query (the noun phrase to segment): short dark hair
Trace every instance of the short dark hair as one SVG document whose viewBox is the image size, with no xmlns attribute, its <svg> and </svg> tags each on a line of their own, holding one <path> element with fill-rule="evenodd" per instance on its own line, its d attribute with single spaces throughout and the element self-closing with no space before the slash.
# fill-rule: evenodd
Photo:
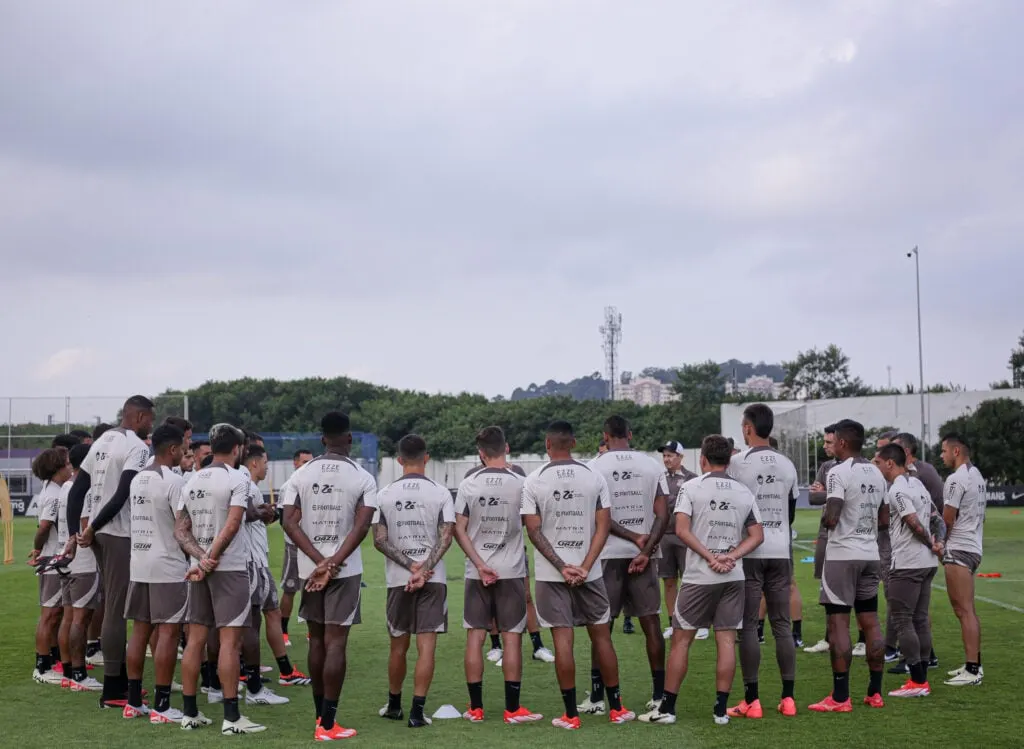
<svg viewBox="0 0 1024 749">
<path fill-rule="evenodd" d="M 876 441 L 887 440 L 891 441 L 895 439 L 898 435 L 898 430 L 889 430 L 882 433 L 877 436 Z"/>
<path fill-rule="evenodd" d="M 743 420 L 751 424 L 758 438 L 763 439 L 767 439 L 771 434 L 774 424 L 774 415 L 772 409 L 766 405 L 761 403 L 756 403 L 746 407 L 743 412 Z"/>
<path fill-rule="evenodd" d="M 419 462 L 427 455 L 427 446 L 424 438 L 416 434 L 408 434 L 400 439 L 397 447 L 399 456 L 404 460 L 408 462 Z"/>
<path fill-rule="evenodd" d="M 266 456 L 267 452 L 264 447 L 254 444 L 249 446 L 245 454 L 243 462 L 248 462 L 251 460 Z"/>
<path fill-rule="evenodd" d="M 134 395 L 126 400 L 123 407 L 123 411 L 133 410 L 152 411 L 155 407 L 153 401 L 146 397 L 141 395 Z"/>
<path fill-rule="evenodd" d="M 227 423 L 220 423 L 214 425 L 211 429 L 209 437 L 212 453 L 220 455 L 224 455 L 232 452 L 235 447 L 239 447 L 245 445 L 245 434 L 239 428 Z"/>
<path fill-rule="evenodd" d="M 330 438 L 343 436 L 349 433 L 351 429 L 349 416 L 343 412 L 337 411 L 331 411 L 324 415 L 320 423 L 322 435 Z"/>
<path fill-rule="evenodd" d="M 174 426 L 182 431 L 183 435 L 186 432 L 191 432 L 194 428 L 192 423 L 187 419 L 177 416 L 169 416 L 164 419 L 164 424 Z"/>
<path fill-rule="evenodd" d="M 611 415 L 604 422 L 604 430 L 612 439 L 628 439 L 630 432 L 630 428 L 629 421 L 624 417 L 620 415 Z"/>
<path fill-rule="evenodd" d="M 78 437 L 80 441 L 86 439 L 92 439 L 90 432 L 82 429 L 74 429 L 69 432 L 69 434 Z"/>
<path fill-rule="evenodd" d="M 74 470 L 78 470 L 90 451 L 90 446 L 80 443 L 69 449 L 69 460 Z"/>
<path fill-rule="evenodd" d="M 948 442 L 960 447 L 962 451 L 963 451 L 969 455 L 971 451 L 971 448 L 965 436 L 960 433 L 955 432 L 951 432 L 940 438 L 942 443 Z"/>
<path fill-rule="evenodd" d="M 107 431 L 113 428 L 111 424 L 105 423 L 100 423 L 93 429 L 92 436 L 93 441 L 97 440 Z"/>
<path fill-rule="evenodd" d="M 728 439 L 721 435 L 716 434 L 706 436 L 703 440 L 701 446 L 701 454 L 707 461 L 711 465 L 721 467 L 729 466 L 732 455 L 732 445 Z"/>
<path fill-rule="evenodd" d="M 200 468 L 204 468 L 209 466 L 213 461 L 213 455 L 212 453 L 205 456 L 200 463 Z"/>
<path fill-rule="evenodd" d="M 562 420 L 556 420 L 549 424 L 546 430 L 546 437 L 552 441 L 559 449 L 569 449 L 575 437 L 573 427 L 568 421 Z"/>
<path fill-rule="evenodd" d="M 730 451 L 734 449 L 735 449 L 735 442 L 734 438 L 730 437 L 728 439 L 727 437 L 727 442 L 730 449 Z"/>
<path fill-rule="evenodd" d="M 830 424 L 825 426 L 823 430 L 823 434 L 835 434 L 837 426 L 837 424 Z"/>
<path fill-rule="evenodd" d="M 903 432 L 897 434 L 892 440 L 898 443 L 912 456 L 916 458 L 918 456 L 919 446 L 919 442 L 914 434 Z"/>
<path fill-rule="evenodd" d="M 179 446 L 183 445 L 185 435 L 183 430 L 177 426 L 169 423 L 164 423 L 156 428 L 151 435 L 151 444 L 155 454 L 163 453 L 175 446 Z"/>
<path fill-rule="evenodd" d="M 841 440 L 847 443 L 854 452 L 859 452 L 863 447 L 865 439 L 865 430 L 862 424 L 852 419 L 844 419 L 836 423 L 835 428 L 835 435 L 837 440 Z"/>
<path fill-rule="evenodd" d="M 891 442 L 879 449 L 877 455 L 881 460 L 892 461 L 900 467 L 904 467 L 906 463 L 906 453 L 903 447 L 895 442 Z"/>
<path fill-rule="evenodd" d="M 54 437 L 51 443 L 51 448 L 55 448 L 60 447 L 68 450 L 81 442 L 81 438 L 69 433 L 67 434 L 59 434 Z"/>
<path fill-rule="evenodd" d="M 264 441 L 261 435 L 254 431 L 246 429 L 242 429 L 245 435 L 247 441 L 253 443 L 260 442 L 258 443 L 263 443 Z"/>
<path fill-rule="evenodd" d="M 203 439 L 198 439 L 196 440 L 192 440 L 189 447 L 193 452 L 199 449 L 204 446 L 210 446 L 210 441 Z"/>
<path fill-rule="evenodd" d="M 312 455 L 312 451 L 308 449 L 303 448 L 295 451 L 293 455 L 293 460 L 297 460 L 301 455 L 307 454 Z"/>
<path fill-rule="evenodd" d="M 32 461 L 31 468 L 34 475 L 39 479 L 43 481 L 50 481 L 64 466 L 68 464 L 68 449 L 62 446 L 58 446 L 44 450 Z"/>
<path fill-rule="evenodd" d="M 475 442 L 477 449 L 482 452 L 488 457 L 493 458 L 498 458 L 506 454 L 506 448 L 507 444 L 505 435 L 502 429 L 498 426 L 488 426 L 480 430 L 476 435 Z"/>
</svg>

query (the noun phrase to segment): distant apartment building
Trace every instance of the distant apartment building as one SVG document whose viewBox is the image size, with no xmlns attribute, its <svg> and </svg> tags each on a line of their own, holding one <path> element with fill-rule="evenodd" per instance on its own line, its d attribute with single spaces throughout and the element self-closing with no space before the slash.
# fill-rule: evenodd
<svg viewBox="0 0 1024 749">
<path fill-rule="evenodd" d="M 621 383 L 618 389 L 618 399 L 631 401 L 643 406 L 664 404 L 678 399 L 678 395 L 674 391 L 672 385 L 663 383 L 652 377 L 638 377 L 627 383 Z"/>
<path fill-rule="evenodd" d="M 764 375 L 755 375 L 748 378 L 743 383 L 735 383 L 729 379 L 725 384 L 725 390 L 727 394 L 739 394 L 745 396 L 770 397 L 777 399 L 782 398 L 783 384 L 775 381 Z"/>
</svg>

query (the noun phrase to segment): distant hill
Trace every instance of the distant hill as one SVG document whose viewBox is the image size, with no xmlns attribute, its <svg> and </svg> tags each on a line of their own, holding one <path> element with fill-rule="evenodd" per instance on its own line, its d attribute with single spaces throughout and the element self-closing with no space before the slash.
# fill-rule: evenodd
<svg viewBox="0 0 1024 749">
<path fill-rule="evenodd" d="M 600 400 L 607 396 L 608 384 L 599 371 L 590 375 L 577 378 L 567 383 L 549 380 L 542 385 L 532 383 L 526 388 L 516 388 L 511 395 L 510 401 L 549 396 L 567 396 L 579 400 Z M 761 362 L 755 364 L 732 359 L 719 365 L 723 378 L 730 380 L 734 378 L 740 383 L 752 376 L 767 376 L 777 382 L 783 382 L 786 373 L 781 365 Z M 676 371 L 670 368 L 648 367 L 637 373 L 635 377 L 652 377 L 668 385 L 676 381 Z M 628 371 L 623 373 L 622 381 L 627 382 L 634 378 L 634 374 Z"/>
</svg>

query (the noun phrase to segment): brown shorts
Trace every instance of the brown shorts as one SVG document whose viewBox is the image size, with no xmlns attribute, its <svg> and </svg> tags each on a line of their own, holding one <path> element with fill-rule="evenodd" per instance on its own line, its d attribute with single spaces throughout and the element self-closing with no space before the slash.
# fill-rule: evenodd
<svg viewBox="0 0 1024 749">
<path fill-rule="evenodd" d="M 569 628 L 581 626 L 605 624 L 610 622 L 611 614 L 607 591 L 603 578 L 578 586 L 572 587 L 563 582 L 536 581 L 535 602 L 540 626 L 552 628 Z"/>
<path fill-rule="evenodd" d="M 942 559 L 943 565 L 953 565 L 967 568 L 973 576 L 980 567 L 982 558 L 980 555 L 964 551 L 947 549 Z"/>
<path fill-rule="evenodd" d="M 132 581 L 129 585 L 124 614 L 126 620 L 146 622 L 153 624 L 179 624 L 184 622 L 188 612 L 189 594 L 189 583 L 184 581 L 180 583 L 148 583 Z"/>
<path fill-rule="evenodd" d="M 98 571 L 93 573 L 73 574 L 62 579 L 62 606 L 80 609 L 98 610 L 102 604 L 102 598 L 100 590 L 100 579 Z"/>
<path fill-rule="evenodd" d="M 480 579 L 466 579 L 464 589 L 464 615 L 463 626 L 467 629 L 490 630 L 492 620 L 500 632 L 522 633 L 526 629 L 527 615 L 525 578 L 500 579 L 490 586 L 485 586 Z"/>
<path fill-rule="evenodd" d="M 189 583 L 189 592 L 187 622 L 210 628 L 237 627 L 250 627 L 251 601 L 249 574 L 245 571 L 215 571 L 201 581 Z"/>
<path fill-rule="evenodd" d="M 855 560 L 826 560 L 821 581 L 821 589 L 819 603 L 823 605 L 852 608 L 859 602 L 877 598 L 880 579 L 880 565 L 879 561 Z"/>
<path fill-rule="evenodd" d="M 285 544 L 285 550 L 281 578 L 282 592 L 286 594 L 293 594 L 300 590 L 300 580 L 298 570 L 298 552 L 297 547 L 293 544 Z"/>
<path fill-rule="evenodd" d="M 745 582 L 732 581 L 707 585 L 681 584 L 672 619 L 673 629 L 692 630 L 714 627 L 715 630 L 741 630 L 743 621 Z"/>
<path fill-rule="evenodd" d="M 602 561 L 604 581 L 612 618 L 618 617 L 623 612 L 629 616 L 643 617 L 660 614 L 661 598 L 655 559 L 651 561 L 644 573 L 631 575 L 627 572 L 631 559 L 608 559 Z"/>
<path fill-rule="evenodd" d="M 666 534 L 660 542 L 661 558 L 657 560 L 658 577 L 662 579 L 676 579 L 681 577 L 685 569 L 687 548 L 675 534 L 670 535 Z"/>
<path fill-rule="evenodd" d="M 828 530 L 823 526 L 819 526 L 819 532 L 816 540 L 814 552 L 814 578 L 820 580 L 822 575 L 825 558 L 825 554 L 828 537 Z"/>
<path fill-rule="evenodd" d="M 447 585 L 443 583 L 428 583 L 415 592 L 406 592 L 403 587 L 394 587 L 387 590 L 386 615 L 390 636 L 397 637 L 412 634 L 443 633 L 447 632 Z"/>
<path fill-rule="evenodd" d="M 62 593 L 61 576 L 57 574 L 42 574 L 38 575 L 39 599 L 39 605 L 44 608 L 58 608 L 62 607 Z"/>
<path fill-rule="evenodd" d="M 308 621 L 320 624 L 349 627 L 361 623 L 361 575 L 331 579 L 323 590 L 313 592 L 302 590 L 299 612 L 299 616 Z"/>
</svg>

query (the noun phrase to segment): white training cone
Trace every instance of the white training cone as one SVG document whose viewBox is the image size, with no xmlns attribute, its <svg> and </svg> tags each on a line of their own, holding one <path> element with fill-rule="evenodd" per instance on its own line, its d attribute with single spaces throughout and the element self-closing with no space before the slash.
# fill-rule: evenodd
<svg viewBox="0 0 1024 749">
<path fill-rule="evenodd" d="M 444 704 L 436 710 L 432 717 L 435 719 L 458 719 L 462 717 L 462 715 L 452 704 Z"/>
</svg>

